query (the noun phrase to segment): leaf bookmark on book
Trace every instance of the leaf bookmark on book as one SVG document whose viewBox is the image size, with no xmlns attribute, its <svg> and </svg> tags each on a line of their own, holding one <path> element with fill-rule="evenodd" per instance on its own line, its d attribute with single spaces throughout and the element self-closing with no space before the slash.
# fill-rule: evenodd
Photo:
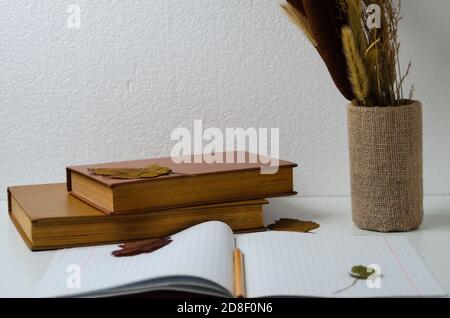
<svg viewBox="0 0 450 318">
<path fill-rule="evenodd" d="M 312 230 L 319 228 L 320 226 L 319 224 L 311 221 L 304 221 L 296 219 L 286 218 L 281 218 L 274 223 L 269 225 L 268 226 L 269 229 L 277 231 L 286 231 L 299 232 L 306 233 Z"/>
<path fill-rule="evenodd" d="M 143 168 L 98 168 L 88 169 L 89 172 L 93 174 L 110 178 L 115 179 L 134 179 L 149 178 L 153 178 L 164 175 L 168 175 L 172 172 L 170 168 L 160 166 L 157 164 L 153 164 Z"/>
<path fill-rule="evenodd" d="M 128 243 L 124 243 L 119 245 L 120 249 L 112 252 L 112 256 L 118 257 L 133 256 L 145 253 L 150 253 L 155 251 L 171 243 L 172 241 L 171 237 L 165 237 L 163 238 L 142 240 Z"/>
</svg>

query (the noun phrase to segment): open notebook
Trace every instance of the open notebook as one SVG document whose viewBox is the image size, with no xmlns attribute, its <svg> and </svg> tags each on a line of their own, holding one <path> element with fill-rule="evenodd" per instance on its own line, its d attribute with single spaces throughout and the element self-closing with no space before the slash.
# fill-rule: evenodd
<svg viewBox="0 0 450 318">
<path fill-rule="evenodd" d="M 246 234 L 235 236 L 226 224 L 214 221 L 198 225 L 172 236 L 172 243 L 152 253 L 118 258 L 111 256 L 111 251 L 117 249 L 117 245 L 77 248 L 58 251 L 36 292 L 36 297 L 81 296 L 108 296 L 143 292 L 155 290 L 172 290 L 227 297 L 233 297 L 235 279 L 233 261 L 234 249 L 239 248 L 243 253 L 244 280 L 246 297 L 287 296 L 348 297 L 441 296 L 445 295 L 406 238 L 393 236 L 359 237 L 341 237 L 285 232 L 270 232 Z M 333 293 L 351 284 L 353 280 L 348 273 L 352 266 L 360 264 L 378 264 L 382 277 L 369 288 L 366 281 L 359 281 L 352 287 L 338 294 Z"/>
</svg>

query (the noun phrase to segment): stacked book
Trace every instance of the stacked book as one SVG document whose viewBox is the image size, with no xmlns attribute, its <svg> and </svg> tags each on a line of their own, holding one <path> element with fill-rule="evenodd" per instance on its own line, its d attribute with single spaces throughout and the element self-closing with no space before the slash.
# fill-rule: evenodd
<svg viewBox="0 0 450 318">
<path fill-rule="evenodd" d="M 11 219 L 30 249 L 39 250 L 98 244 L 115 243 L 141 239 L 163 237 L 200 223 L 213 220 L 225 222 L 236 232 L 256 231 L 264 228 L 263 219 L 263 205 L 268 203 L 265 198 L 295 194 L 293 187 L 293 169 L 297 164 L 280 160 L 276 173 L 267 174 L 261 173 L 262 162 L 227 163 L 210 163 L 198 160 L 194 156 L 189 160 L 179 160 L 171 158 L 163 158 L 67 167 L 67 182 L 63 184 L 50 184 L 8 187 L 8 208 Z M 95 171 L 117 169 L 139 170 L 154 165 L 166 168 L 169 173 L 151 178 L 117 178 L 94 173 Z M 250 158 L 247 152 L 245 158 Z"/>
</svg>

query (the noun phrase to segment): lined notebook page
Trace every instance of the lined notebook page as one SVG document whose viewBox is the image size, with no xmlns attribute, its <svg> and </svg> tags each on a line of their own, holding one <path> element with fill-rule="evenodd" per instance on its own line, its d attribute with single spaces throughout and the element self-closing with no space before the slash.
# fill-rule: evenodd
<svg viewBox="0 0 450 318">
<path fill-rule="evenodd" d="M 439 296 L 445 294 L 435 280 L 406 238 L 396 236 L 358 237 L 331 237 L 320 235 L 283 232 L 269 232 L 243 235 L 236 237 L 236 245 L 243 251 L 247 297 L 282 296 L 354 297 Z M 369 288 L 366 281 L 360 280 L 352 287 L 345 291 L 335 294 L 333 293 L 350 285 L 355 280 L 348 275 L 352 265 L 364 265 L 375 264 L 379 265 L 381 273 L 380 288 Z"/>
<path fill-rule="evenodd" d="M 43 297 L 66 296 L 106 289 L 159 277 L 172 276 L 194 276 L 208 279 L 222 286 L 231 292 L 233 288 L 233 272 L 232 255 L 234 247 L 234 239 L 232 231 L 226 224 L 219 222 L 207 222 L 191 228 L 172 236 L 173 242 L 163 248 L 152 253 L 128 257 L 112 257 L 111 251 L 118 249 L 118 245 L 113 245 L 68 249 L 58 251 L 40 284 L 35 294 L 36 297 Z M 69 286 L 74 287 L 70 284 L 71 276 L 67 271 L 71 264 L 79 265 L 81 270 L 81 288 L 69 288 L 67 284 L 69 279 Z"/>
</svg>

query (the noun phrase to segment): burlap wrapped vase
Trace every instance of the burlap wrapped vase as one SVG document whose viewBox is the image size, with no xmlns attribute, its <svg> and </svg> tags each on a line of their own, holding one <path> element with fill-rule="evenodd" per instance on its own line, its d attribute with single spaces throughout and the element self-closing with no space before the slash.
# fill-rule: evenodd
<svg viewBox="0 0 450 318">
<path fill-rule="evenodd" d="M 352 207 L 353 220 L 357 226 L 363 229 L 385 232 L 413 230 L 421 224 L 423 217 L 423 162 L 422 139 L 422 111 L 421 102 L 412 101 L 406 105 L 387 107 L 368 107 L 356 106 L 352 104 L 348 106 L 348 122 Z"/>
</svg>

